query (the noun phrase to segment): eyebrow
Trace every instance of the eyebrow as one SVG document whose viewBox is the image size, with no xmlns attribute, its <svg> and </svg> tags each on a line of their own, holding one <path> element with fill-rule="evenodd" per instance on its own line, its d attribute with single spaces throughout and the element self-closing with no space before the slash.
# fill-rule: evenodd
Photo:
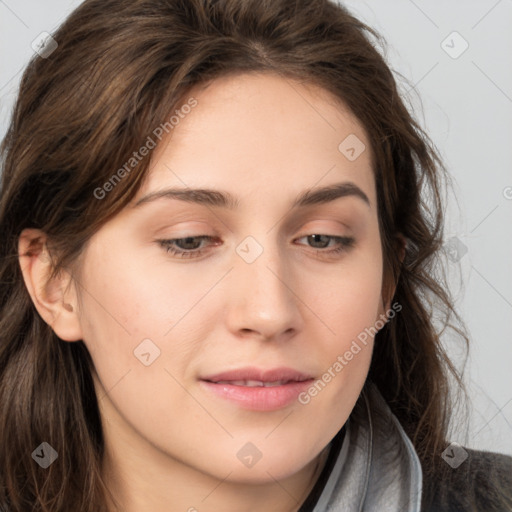
<svg viewBox="0 0 512 512">
<path fill-rule="evenodd" d="M 239 202 L 237 198 L 228 192 L 219 190 L 207 189 L 171 188 L 153 192 L 141 198 L 135 203 L 134 208 L 163 198 L 170 199 L 175 199 L 198 204 L 235 210 L 239 206 Z M 343 197 L 355 197 L 361 199 L 370 207 L 371 205 L 369 198 L 357 185 L 352 182 L 343 182 L 320 188 L 309 189 L 301 193 L 292 203 L 291 208 L 295 209 L 308 206 L 328 203 Z"/>
</svg>

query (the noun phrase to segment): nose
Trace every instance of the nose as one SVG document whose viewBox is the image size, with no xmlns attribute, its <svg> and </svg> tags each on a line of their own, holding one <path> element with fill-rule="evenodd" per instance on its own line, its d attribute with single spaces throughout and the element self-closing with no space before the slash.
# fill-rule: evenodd
<svg viewBox="0 0 512 512">
<path fill-rule="evenodd" d="M 244 257 L 242 252 L 234 255 L 234 268 L 230 273 L 226 317 L 228 328 L 236 337 L 255 337 L 264 340 L 278 340 L 287 339 L 293 336 L 303 328 L 302 302 L 297 290 L 297 280 L 292 267 L 286 260 L 286 255 L 274 244 L 266 243 L 260 255 L 253 261 Z M 258 249 L 251 246 L 251 250 Z"/>
</svg>

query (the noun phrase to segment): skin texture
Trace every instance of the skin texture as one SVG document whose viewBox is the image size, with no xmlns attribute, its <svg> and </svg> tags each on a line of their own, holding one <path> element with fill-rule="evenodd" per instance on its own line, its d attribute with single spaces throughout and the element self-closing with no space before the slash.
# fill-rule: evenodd
<svg viewBox="0 0 512 512">
<path fill-rule="evenodd" d="M 324 90 L 270 74 L 228 76 L 190 92 L 198 102 L 153 152 L 150 174 L 134 201 L 149 193 L 169 187 L 220 189 L 237 197 L 240 206 L 235 210 L 163 198 L 136 208 L 127 207 L 93 236 L 82 254 L 78 287 L 67 273 L 44 287 L 49 264 L 41 244 L 39 256 L 24 256 L 31 238 L 45 234 L 28 228 L 19 239 L 20 262 L 27 288 L 39 313 L 61 339 L 71 342 L 83 339 L 92 356 L 96 370 L 95 381 L 106 441 L 105 476 L 125 511 L 297 511 L 318 477 L 327 453 L 326 447 L 348 418 L 368 375 L 373 339 L 305 406 L 297 401 L 282 409 L 264 412 L 245 410 L 203 389 L 198 377 L 245 366 L 264 368 L 287 366 L 320 378 L 364 329 L 374 325 L 390 306 L 381 299 L 383 272 L 375 187 L 369 141 L 360 123 Z M 292 210 L 289 205 L 303 190 L 351 180 L 369 197 L 370 205 L 354 195 L 323 204 Z M 218 242 L 195 243 L 205 250 L 198 258 L 180 258 L 167 253 L 157 240 L 212 235 Z M 337 147 L 349 134 L 355 134 L 368 148 L 352 162 Z M 159 348 L 160 356 L 147 367 L 134 356 L 134 350 L 147 337 Z M 250 235 L 264 252 L 248 264 L 235 249 Z M 249 469 L 236 456 L 248 441 L 261 451 L 262 458 Z M 356 243 L 336 255 L 327 253 L 338 246 L 334 238 L 317 242 L 308 235 L 353 236 Z"/>
</svg>

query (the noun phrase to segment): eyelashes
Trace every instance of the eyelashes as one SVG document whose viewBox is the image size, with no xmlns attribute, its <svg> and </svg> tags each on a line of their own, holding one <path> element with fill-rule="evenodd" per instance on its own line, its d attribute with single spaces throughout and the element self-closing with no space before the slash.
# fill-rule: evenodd
<svg viewBox="0 0 512 512">
<path fill-rule="evenodd" d="M 172 256 L 180 259 L 193 258 L 197 258 L 212 250 L 212 245 L 203 246 L 203 242 L 214 242 L 214 245 L 220 245 L 218 238 L 207 235 L 195 236 L 157 240 L 157 242 L 166 252 Z M 340 255 L 354 247 L 356 241 L 355 238 L 346 236 L 337 236 L 321 234 L 312 234 L 301 237 L 295 240 L 307 239 L 315 244 L 319 243 L 320 247 L 309 247 L 316 253 L 324 254 L 327 256 L 333 256 Z M 332 248 L 328 248 L 333 240 L 336 245 Z M 324 239 L 328 239 L 326 244 Z"/>
<path fill-rule="evenodd" d="M 201 256 L 207 250 L 203 247 L 187 248 L 184 249 L 177 246 L 182 243 L 196 245 L 192 242 L 197 240 L 204 241 L 214 241 L 216 238 L 206 235 L 202 235 L 200 236 L 195 236 L 163 240 L 158 240 L 159 244 L 170 254 L 182 258 L 192 258 Z"/>
</svg>

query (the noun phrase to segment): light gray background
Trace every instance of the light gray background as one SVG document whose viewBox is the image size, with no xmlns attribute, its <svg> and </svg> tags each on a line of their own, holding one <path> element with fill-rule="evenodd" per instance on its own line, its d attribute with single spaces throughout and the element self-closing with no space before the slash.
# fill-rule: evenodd
<svg viewBox="0 0 512 512">
<path fill-rule="evenodd" d="M 450 260 L 450 275 L 458 309 L 466 322 L 471 336 L 471 345 L 465 378 L 473 405 L 470 427 L 466 433 L 455 419 L 451 440 L 470 447 L 512 454 L 512 94 L 512 0 L 367 0 L 349 0 L 344 2 L 354 14 L 379 31 L 387 40 L 387 57 L 391 67 L 407 79 L 397 78 L 416 115 L 439 149 L 454 180 L 455 196 L 450 196 L 445 238 L 457 237 L 459 245 L 458 262 Z M 31 42 L 43 31 L 52 33 L 81 0 L 0 0 L 0 138 L 4 135 L 23 69 L 33 53 Z M 447 336 L 444 342 L 460 368 L 463 353 L 457 343 Z M 457 55 L 465 44 L 469 45 L 464 53 Z"/>
</svg>

